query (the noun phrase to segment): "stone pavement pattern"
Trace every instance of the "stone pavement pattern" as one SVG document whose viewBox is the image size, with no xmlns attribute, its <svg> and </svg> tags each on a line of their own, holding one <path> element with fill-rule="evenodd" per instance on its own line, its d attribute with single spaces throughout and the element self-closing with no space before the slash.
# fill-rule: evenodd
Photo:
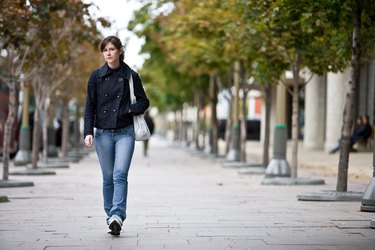
<svg viewBox="0 0 375 250">
<path fill-rule="evenodd" d="M 0 193 L 9 197 L 12 202 L 0 203 L 0 250 L 22 249 L 73 250 L 95 249 L 99 250 L 120 249 L 199 249 L 367 249 L 375 249 L 375 229 L 369 228 L 369 222 L 375 214 L 360 212 L 360 202 L 305 202 L 297 201 L 296 196 L 303 192 L 335 189 L 336 181 L 334 177 L 324 176 L 327 184 L 323 186 L 270 186 L 260 185 L 263 175 L 239 175 L 237 169 L 225 168 L 216 160 L 198 157 L 187 150 L 157 138 L 151 138 L 149 157 L 142 157 L 142 144 L 138 142 L 129 176 L 128 217 L 120 237 L 109 236 L 102 206 L 101 183 L 101 175 L 96 155 L 92 153 L 78 163 L 72 163 L 70 168 L 57 170 L 56 176 L 11 176 L 12 179 L 31 180 L 35 183 L 34 187 L 0 189 Z M 351 181 L 349 186 L 351 191 L 364 191 L 369 181 Z M 306 170 L 300 170 L 301 175 L 310 175 Z"/>
</svg>

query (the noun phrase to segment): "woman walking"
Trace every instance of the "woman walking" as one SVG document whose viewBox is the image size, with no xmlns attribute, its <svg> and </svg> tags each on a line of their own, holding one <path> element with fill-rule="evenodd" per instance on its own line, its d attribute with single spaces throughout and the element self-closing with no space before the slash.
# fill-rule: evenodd
<svg viewBox="0 0 375 250">
<path fill-rule="evenodd" d="M 127 197 L 128 189 L 128 174 L 134 150 L 135 140 L 133 122 L 133 115 L 143 114 L 149 106 L 149 101 L 144 91 L 140 77 L 124 61 L 124 50 L 120 39 L 114 36 L 110 36 L 101 41 L 100 50 L 105 60 L 105 64 L 92 72 L 88 82 L 84 121 L 84 136 L 85 144 L 88 148 L 94 146 L 98 157 L 102 172 L 103 182 L 103 187 L 104 209 L 107 215 L 107 223 L 111 231 L 109 233 L 113 235 L 119 235 L 122 228 L 123 222 L 126 218 Z M 134 92 L 138 102 L 130 105 L 129 83 L 130 78 L 133 78 Z"/>
</svg>

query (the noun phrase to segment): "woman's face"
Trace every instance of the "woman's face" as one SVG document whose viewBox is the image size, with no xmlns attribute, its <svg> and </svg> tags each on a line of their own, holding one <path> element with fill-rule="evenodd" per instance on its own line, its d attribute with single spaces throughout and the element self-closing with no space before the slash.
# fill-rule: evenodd
<svg viewBox="0 0 375 250">
<path fill-rule="evenodd" d="M 119 57 L 121 53 L 121 51 L 114 46 L 111 42 L 108 42 L 104 49 L 103 50 L 103 56 L 106 61 L 109 65 L 111 65 L 119 63 Z"/>
</svg>

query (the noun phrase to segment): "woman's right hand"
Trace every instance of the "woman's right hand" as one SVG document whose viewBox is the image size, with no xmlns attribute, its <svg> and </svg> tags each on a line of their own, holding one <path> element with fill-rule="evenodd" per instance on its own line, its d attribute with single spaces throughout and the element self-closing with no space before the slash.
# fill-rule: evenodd
<svg viewBox="0 0 375 250">
<path fill-rule="evenodd" d="M 93 136 L 91 135 L 87 135 L 84 140 L 85 142 L 86 147 L 91 148 L 93 145 Z"/>
</svg>

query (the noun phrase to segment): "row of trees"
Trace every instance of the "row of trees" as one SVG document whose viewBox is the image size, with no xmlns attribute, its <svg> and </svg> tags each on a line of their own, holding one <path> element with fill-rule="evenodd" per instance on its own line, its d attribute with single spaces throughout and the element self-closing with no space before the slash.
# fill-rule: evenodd
<svg viewBox="0 0 375 250">
<path fill-rule="evenodd" d="M 3 153 L 3 180 L 8 180 L 9 162 L 9 146 L 11 138 L 11 132 L 16 116 L 18 105 L 18 92 L 22 88 L 28 93 L 27 89 L 32 88 L 35 99 L 34 124 L 33 129 L 32 166 L 36 169 L 39 154 L 40 122 L 43 116 L 43 142 L 44 156 L 46 160 L 48 147 L 47 134 L 48 126 L 50 126 L 53 114 L 52 105 L 62 104 L 64 112 L 63 117 L 63 153 L 67 154 L 69 124 L 68 103 L 73 100 L 79 108 L 84 101 L 87 78 L 91 70 L 98 65 L 97 48 L 102 36 L 98 30 L 99 26 L 109 26 L 108 21 L 101 18 L 95 19 L 91 17 L 88 10 L 91 5 L 73 0 L 5 0 L 0 2 L 0 21 L 0 49 L 1 53 L 0 62 L 0 76 L 1 84 L 7 84 L 9 91 L 9 111 L 4 130 Z M 25 129 L 26 124 L 20 129 Z M 23 112 L 29 113 L 28 109 Z"/>
<path fill-rule="evenodd" d="M 264 143 L 263 164 L 268 165 L 270 102 L 270 85 L 282 83 L 285 78 L 281 76 L 289 69 L 293 74 L 293 80 L 289 89 L 293 97 L 292 111 L 292 159 L 291 163 L 292 177 L 297 177 L 298 135 L 298 98 L 300 90 L 313 74 L 321 75 L 330 72 L 338 72 L 351 67 L 351 79 L 346 83 L 348 87 L 341 136 L 341 145 L 337 191 L 347 191 L 347 179 L 350 137 L 352 128 L 360 64 L 373 57 L 375 38 L 375 2 L 370 0 L 319 0 L 315 1 L 271 0 L 250 1 L 246 0 L 226 0 L 189 1 L 167 0 L 149 1 L 145 0 L 141 9 L 137 11 L 128 28 L 146 39 L 141 51 L 148 55 L 141 72 L 145 82 L 149 84 L 148 89 L 152 103 L 162 109 L 168 108 L 179 109 L 183 103 L 191 103 L 200 108 L 204 106 L 205 96 L 209 96 L 212 117 L 209 129 L 211 137 L 210 144 L 212 153 L 217 154 L 217 137 L 215 112 L 217 91 L 224 88 L 232 89 L 231 121 L 232 133 L 232 149 L 237 147 L 236 140 L 239 134 L 238 104 L 239 88 L 246 94 L 251 86 L 248 79 L 254 79 L 264 92 L 266 124 Z M 199 121 L 195 131 L 199 135 Z M 302 74 L 303 70 L 310 74 Z"/>
</svg>

